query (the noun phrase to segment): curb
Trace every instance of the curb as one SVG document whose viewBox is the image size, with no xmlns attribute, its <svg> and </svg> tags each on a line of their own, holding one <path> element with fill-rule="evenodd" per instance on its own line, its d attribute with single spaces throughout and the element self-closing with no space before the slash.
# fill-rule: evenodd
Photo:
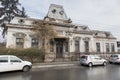
<svg viewBox="0 0 120 80">
<path fill-rule="evenodd" d="M 64 67 L 71 66 L 75 66 L 76 65 L 77 66 L 79 64 L 57 64 L 55 65 L 36 65 L 32 66 L 33 69 L 38 68 L 46 68 L 59 67 Z"/>
</svg>

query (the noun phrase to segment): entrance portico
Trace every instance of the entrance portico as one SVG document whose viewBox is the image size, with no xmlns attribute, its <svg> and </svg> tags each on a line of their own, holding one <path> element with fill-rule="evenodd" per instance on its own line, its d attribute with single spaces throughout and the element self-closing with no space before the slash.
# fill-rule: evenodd
<svg viewBox="0 0 120 80">
<path fill-rule="evenodd" d="M 68 43 L 69 43 L 67 38 L 54 38 L 55 46 L 55 51 L 56 57 L 57 59 L 64 58 L 65 53 L 68 52 Z"/>
</svg>

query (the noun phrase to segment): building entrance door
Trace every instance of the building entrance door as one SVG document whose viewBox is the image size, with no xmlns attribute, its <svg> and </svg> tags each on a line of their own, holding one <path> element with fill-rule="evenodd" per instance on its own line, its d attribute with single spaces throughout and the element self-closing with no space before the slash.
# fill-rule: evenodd
<svg viewBox="0 0 120 80">
<path fill-rule="evenodd" d="M 56 58 L 63 58 L 63 41 L 56 41 Z"/>
</svg>

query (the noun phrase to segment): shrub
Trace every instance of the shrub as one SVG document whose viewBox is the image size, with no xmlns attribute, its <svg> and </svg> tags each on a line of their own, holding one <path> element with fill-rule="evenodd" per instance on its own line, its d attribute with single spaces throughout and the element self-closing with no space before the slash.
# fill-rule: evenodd
<svg viewBox="0 0 120 80">
<path fill-rule="evenodd" d="M 26 56 L 32 61 L 30 62 L 34 62 L 34 60 L 38 60 L 41 61 L 42 60 L 43 62 L 44 58 L 44 54 L 45 54 L 41 49 L 31 48 L 33 49 L 30 48 L 28 49 L 26 49 L 22 52 L 24 52 L 24 56 Z"/>
<path fill-rule="evenodd" d="M 45 53 L 40 49 L 35 48 L 21 49 L 9 49 L 3 48 L 5 49 L 0 48 L 0 55 L 15 55 L 23 59 L 25 59 L 29 60 L 33 63 L 34 62 L 43 62 L 44 61 L 44 57 Z"/>
</svg>

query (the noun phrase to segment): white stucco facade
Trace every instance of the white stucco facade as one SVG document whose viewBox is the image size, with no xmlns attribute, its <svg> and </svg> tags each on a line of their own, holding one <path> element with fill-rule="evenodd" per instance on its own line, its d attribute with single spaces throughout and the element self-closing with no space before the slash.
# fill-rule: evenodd
<svg viewBox="0 0 120 80">
<path fill-rule="evenodd" d="M 63 56 L 65 56 L 70 53 L 88 53 L 86 52 L 95 53 L 108 53 L 117 52 L 117 41 L 115 37 L 109 32 L 104 31 L 90 30 L 88 26 L 77 24 L 72 23 L 72 22 L 67 16 L 62 6 L 60 5 L 58 5 L 52 4 L 49 9 L 47 16 L 43 19 L 46 21 L 51 25 L 52 25 L 57 33 L 57 37 L 54 38 L 54 42 L 52 46 L 53 46 L 53 51 L 48 50 L 48 52 L 53 53 L 56 55 L 58 54 L 56 53 L 62 53 Z M 18 48 L 15 46 L 20 45 L 22 45 L 22 48 L 31 48 L 32 46 L 32 37 L 29 35 L 33 35 L 35 33 L 30 29 L 34 27 L 33 26 L 35 21 L 40 21 L 42 20 L 29 18 L 14 17 L 12 21 L 8 24 L 6 24 L 8 27 L 7 36 L 6 34 L 7 39 L 6 44 L 6 48 Z M 41 44 L 41 43 L 40 40 L 38 45 L 40 48 Z M 22 40 L 23 37 L 24 40 Z M 17 40 L 18 38 L 18 42 Z M 21 39 L 21 43 L 20 42 Z M 67 46 L 66 44 L 67 42 Z M 68 51 L 67 49 L 68 47 Z M 33 42 L 34 44 L 34 41 Z"/>
</svg>

